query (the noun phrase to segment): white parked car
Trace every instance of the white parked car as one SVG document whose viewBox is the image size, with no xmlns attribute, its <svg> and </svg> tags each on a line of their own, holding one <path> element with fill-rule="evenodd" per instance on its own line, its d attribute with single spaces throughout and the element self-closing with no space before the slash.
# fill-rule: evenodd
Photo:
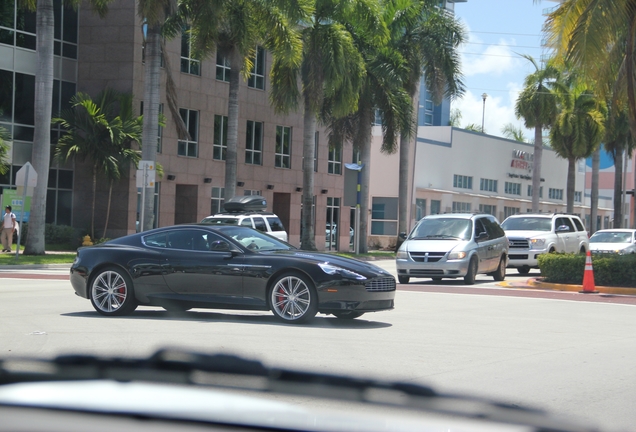
<svg viewBox="0 0 636 432">
<path fill-rule="evenodd" d="M 620 254 L 618 255 L 632 254 L 636 253 L 636 229 L 606 229 L 604 230 L 599 230 L 592 235 L 589 242 L 591 252 L 595 254 Z"/>
<path fill-rule="evenodd" d="M 574 253 L 580 252 L 585 254 L 589 249 L 589 243 L 588 234 L 578 216 L 565 214 L 531 214 L 527 213 L 509 216 L 501 225 L 504 230 L 508 239 L 510 253 L 508 266 L 516 268 L 520 274 L 527 274 L 531 268 L 538 268 L 538 256 L 545 253 L 555 252 Z"/>
</svg>

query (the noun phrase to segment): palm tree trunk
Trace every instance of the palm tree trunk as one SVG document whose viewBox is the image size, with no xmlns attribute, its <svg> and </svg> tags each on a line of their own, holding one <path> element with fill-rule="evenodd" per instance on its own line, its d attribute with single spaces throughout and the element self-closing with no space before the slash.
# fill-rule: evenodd
<svg viewBox="0 0 636 432">
<path fill-rule="evenodd" d="M 601 146 L 599 146 L 592 156 L 592 174 L 591 197 L 591 217 L 591 223 L 589 229 L 589 234 L 592 235 L 598 228 L 596 222 L 598 211 L 599 185 L 600 154 L 601 150 Z"/>
<path fill-rule="evenodd" d="M 623 212 L 622 213 L 623 206 L 623 186 L 622 182 L 623 172 L 623 156 L 621 150 L 616 150 L 614 153 L 615 176 L 614 181 L 614 219 L 613 228 L 622 228 Z"/>
<path fill-rule="evenodd" d="M 540 210 L 540 198 L 541 178 L 542 156 L 543 147 L 542 138 L 542 132 L 543 126 L 538 124 L 535 128 L 534 148 L 533 163 L 532 188 L 532 212 L 537 214 Z"/>
<path fill-rule="evenodd" d="M 567 186 L 566 197 L 566 212 L 571 215 L 573 212 L 575 186 L 576 158 L 570 157 L 568 160 Z"/>
<path fill-rule="evenodd" d="M 360 145 L 360 157 L 363 167 L 361 171 L 361 177 L 360 222 L 359 229 L 360 233 L 359 248 L 359 253 L 368 253 L 369 215 L 370 211 L 369 198 L 370 180 L 370 172 L 372 129 L 372 118 L 373 108 L 369 109 L 364 108 L 360 110 L 360 123 L 359 127 Z"/>
<path fill-rule="evenodd" d="M 38 0 L 36 14 L 37 51 L 38 63 L 35 81 L 35 107 L 34 120 L 35 124 L 34 139 L 32 154 L 32 164 L 38 177 L 31 204 L 29 227 L 24 253 L 28 255 L 43 255 L 45 251 L 45 231 L 48 178 L 51 148 L 50 130 L 53 94 L 53 55 L 54 23 L 53 0 Z"/>
<path fill-rule="evenodd" d="M 144 94 L 144 112 L 142 138 L 142 160 L 151 161 L 156 167 L 157 141 L 158 122 L 159 118 L 161 63 L 161 41 L 160 37 L 161 25 L 149 25 L 147 31 L 147 37 L 145 49 L 145 71 Z M 154 208 L 154 202 L 155 190 L 151 186 L 145 189 L 144 201 L 142 205 L 144 208 L 144 220 L 140 221 L 140 231 L 142 231 L 153 228 L 155 219 Z"/>
<path fill-rule="evenodd" d="M 109 217 L 111 204 L 112 194 L 113 184 L 113 180 L 110 180 L 109 188 L 109 192 L 107 206 L 106 218 L 103 235 L 102 238 L 106 238 L 107 229 L 109 221 Z"/>
<path fill-rule="evenodd" d="M 316 117 L 310 106 L 308 98 L 304 98 L 304 114 L 303 137 L 303 191 L 302 202 L 303 206 L 302 219 L 301 223 L 302 227 L 301 249 L 306 250 L 317 250 L 315 244 L 315 227 L 313 221 L 314 174 L 314 152 L 316 121 Z"/>
<path fill-rule="evenodd" d="M 239 109 L 239 96 L 240 74 L 242 63 L 242 59 L 237 47 L 232 47 L 229 54 L 230 59 L 229 86 L 228 113 L 228 121 L 227 144 L 225 167 L 225 183 L 224 198 L 226 201 L 235 195 L 236 191 L 237 171 L 237 153 L 238 131 Z"/>
<path fill-rule="evenodd" d="M 634 49 L 636 34 L 635 36 L 636 28 L 636 17 L 632 16 L 629 16 L 629 20 L 628 33 L 626 41 L 626 57 L 627 91 L 630 122 L 630 128 L 632 136 L 636 136 L 636 97 L 634 83 Z"/>
<path fill-rule="evenodd" d="M 409 180 L 410 163 L 411 155 L 411 142 L 415 143 L 417 136 L 417 122 L 419 107 L 419 99 L 421 80 L 418 80 L 415 88 L 415 92 L 411 95 L 413 102 L 413 110 L 412 123 L 414 130 L 409 133 L 400 133 L 399 168 L 399 187 L 398 208 L 398 237 L 396 241 L 396 247 L 399 247 L 401 241 L 399 237 L 399 233 L 407 232 L 409 228 L 410 218 L 408 212 L 409 202 L 412 196 L 412 184 Z"/>
<path fill-rule="evenodd" d="M 92 188 L 93 190 L 91 216 L 91 238 L 95 240 L 94 231 L 95 211 L 96 199 L 96 195 L 97 173 L 97 164 L 94 164 L 93 169 L 93 183 Z"/>
</svg>

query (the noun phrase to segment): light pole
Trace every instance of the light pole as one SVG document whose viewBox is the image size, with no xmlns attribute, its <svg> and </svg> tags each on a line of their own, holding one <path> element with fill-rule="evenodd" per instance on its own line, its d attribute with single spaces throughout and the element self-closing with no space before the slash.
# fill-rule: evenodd
<svg viewBox="0 0 636 432">
<path fill-rule="evenodd" d="M 488 96 L 486 93 L 483 93 L 482 96 L 483 101 L 482 118 L 482 125 L 481 132 L 484 133 L 484 128 L 485 110 L 485 103 Z"/>
</svg>

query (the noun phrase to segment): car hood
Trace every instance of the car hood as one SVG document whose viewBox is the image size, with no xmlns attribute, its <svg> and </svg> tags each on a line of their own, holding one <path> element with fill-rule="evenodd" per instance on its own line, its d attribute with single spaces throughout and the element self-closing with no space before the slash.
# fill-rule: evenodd
<svg viewBox="0 0 636 432">
<path fill-rule="evenodd" d="M 533 238 L 542 237 L 551 234 L 551 232 L 547 231 L 523 230 L 508 230 L 504 232 L 506 236 L 512 238 Z"/>
<path fill-rule="evenodd" d="M 409 240 L 405 241 L 403 247 L 409 252 L 447 252 L 452 250 L 461 245 L 469 243 L 465 241 L 449 240 L 423 240 Z"/>
<path fill-rule="evenodd" d="M 630 247 L 634 248 L 635 245 L 628 243 L 590 243 L 590 250 L 613 251 L 618 250 L 622 250 Z"/>
<path fill-rule="evenodd" d="M 369 262 L 351 258 L 343 257 L 331 254 L 307 251 L 290 250 L 288 251 L 281 251 L 263 252 L 270 254 L 288 257 L 292 257 L 306 261 L 306 262 L 321 263 L 327 262 L 333 265 L 354 271 L 360 273 L 368 273 L 364 276 L 378 277 L 379 276 L 390 276 L 389 272 Z"/>
</svg>

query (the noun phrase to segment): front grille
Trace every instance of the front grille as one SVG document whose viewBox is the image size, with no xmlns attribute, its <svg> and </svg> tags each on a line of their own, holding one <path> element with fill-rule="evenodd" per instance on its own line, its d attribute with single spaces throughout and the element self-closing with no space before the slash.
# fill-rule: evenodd
<svg viewBox="0 0 636 432">
<path fill-rule="evenodd" d="M 529 241 L 526 239 L 509 239 L 509 246 L 512 250 L 514 248 L 521 249 L 529 249 Z"/>
<path fill-rule="evenodd" d="M 528 255 L 526 254 L 510 254 L 509 257 L 510 260 L 517 260 L 528 259 Z"/>
<path fill-rule="evenodd" d="M 386 277 L 382 278 L 378 278 L 370 280 L 365 283 L 365 287 L 367 291 L 394 291 L 396 288 L 396 283 L 394 277 Z"/>
<path fill-rule="evenodd" d="M 436 262 L 441 260 L 445 256 L 446 252 L 410 252 L 411 259 L 416 262 Z"/>
<path fill-rule="evenodd" d="M 410 276 L 441 276 L 445 275 L 443 270 L 431 269 L 411 269 L 409 273 Z"/>
</svg>

